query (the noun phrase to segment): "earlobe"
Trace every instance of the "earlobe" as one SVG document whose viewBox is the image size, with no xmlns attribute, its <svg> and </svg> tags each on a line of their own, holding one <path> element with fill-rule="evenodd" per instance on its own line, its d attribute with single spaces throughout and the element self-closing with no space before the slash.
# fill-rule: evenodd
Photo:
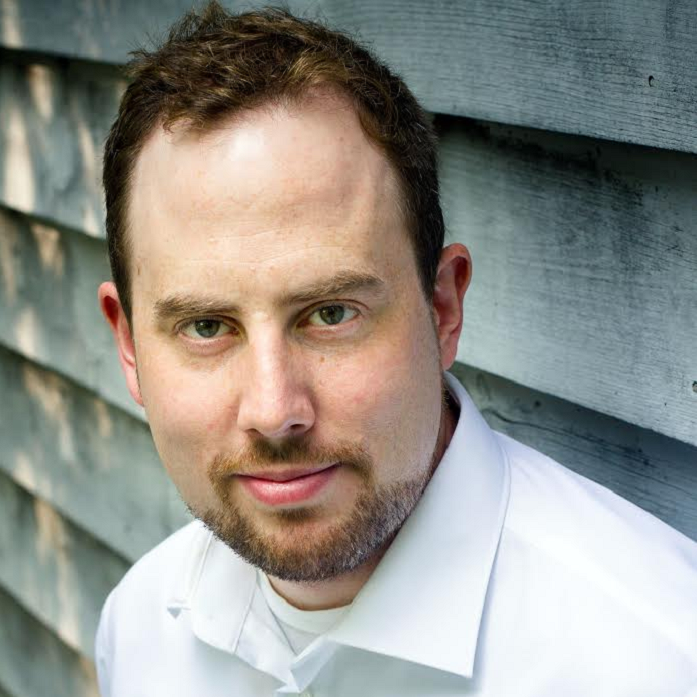
<svg viewBox="0 0 697 697">
<path fill-rule="evenodd" d="M 126 379 L 127 386 L 131 395 L 138 405 L 143 406 L 143 402 L 138 381 L 136 359 L 135 346 L 130 326 L 115 286 L 113 282 L 105 282 L 100 285 L 98 292 L 100 307 L 111 329 L 117 348 L 119 360 Z"/>
<path fill-rule="evenodd" d="M 472 271 L 472 263 L 468 248 L 461 244 L 455 243 L 443 249 L 439 263 L 434 291 L 433 304 L 437 332 L 440 345 L 442 369 L 446 370 L 451 367 L 456 358 L 459 337 L 462 329 L 463 311 L 463 300 L 471 279 Z"/>
</svg>

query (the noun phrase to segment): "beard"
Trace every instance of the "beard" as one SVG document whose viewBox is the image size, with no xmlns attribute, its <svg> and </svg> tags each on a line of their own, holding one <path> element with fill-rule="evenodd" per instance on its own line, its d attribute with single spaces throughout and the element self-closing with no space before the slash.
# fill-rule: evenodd
<svg viewBox="0 0 697 697">
<path fill-rule="evenodd" d="M 314 447 L 305 439 L 293 439 L 277 444 L 264 440 L 256 440 L 244 451 L 231 456 L 216 455 L 208 469 L 208 476 L 221 504 L 218 508 L 192 512 L 221 541 L 242 558 L 268 575 L 285 581 L 302 582 L 317 582 L 327 580 L 355 570 L 389 545 L 418 502 L 437 464 L 434 451 L 430 465 L 416 477 L 381 486 L 376 485 L 374 478 L 375 467 L 369 453 L 357 445 L 348 443 L 325 447 Z M 235 489 L 234 475 L 263 471 L 264 466 L 286 463 L 325 466 L 329 463 L 340 463 L 341 467 L 353 470 L 361 482 L 361 488 L 348 514 L 328 523 L 326 504 L 265 512 L 264 520 L 235 503 L 233 494 Z"/>
</svg>

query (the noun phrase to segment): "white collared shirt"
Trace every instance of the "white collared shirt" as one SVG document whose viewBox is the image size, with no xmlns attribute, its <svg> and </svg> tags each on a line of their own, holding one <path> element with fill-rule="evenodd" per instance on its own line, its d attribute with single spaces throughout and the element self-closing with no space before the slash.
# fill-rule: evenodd
<svg viewBox="0 0 697 697">
<path fill-rule="evenodd" d="M 258 583 L 265 600 L 293 651 L 298 654 L 303 650 L 318 636 L 326 632 L 339 622 L 351 605 L 346 605 L 336 608 L 310 611 L 298 609 L 289 603 L 275 591 L 266 574 L 257 569 Z"/>
<path fill-rule="evenodd" d="M 697 697 L 697 544 L 610 491 L 570 471 L 545 456 L 489 428 L 457 379 L 446 373 L 449 388 L 460 405 L 460 418 L 452 440 L 422 497 L 365 586 L 336 623 L 295 656 L 257 582 L 256 570 L 215 539 L 198 521 L 186 526 L 142 558 L 127 574 L 105 603 L 97 639 L 97 665 L 103 697 L 265 697 L 302 694 L 317 697 L 440 697 L 462 695 L 485 697 Z"/>
</svg>

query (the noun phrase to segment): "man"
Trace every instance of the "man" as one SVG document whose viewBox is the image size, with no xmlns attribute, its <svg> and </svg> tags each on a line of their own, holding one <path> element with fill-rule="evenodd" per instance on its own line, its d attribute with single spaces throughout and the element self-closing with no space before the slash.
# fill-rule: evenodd
<svg viewBox="0 0 697 697">
<path fill-rule="evenodd" d="M 158 50 L 137 54 L 130 85 L 106 145 L 104 171 L 109 249 L 114 281 L 100 286 L 100 304 L 113 331 L 130 393 L 144 407 L 163 463 L 196 519 L 137 562 L 105 604 L 97 639 L 97 664 L 104 697 L 310 695 L 319 697 L 479 695 L 490 697 L 684 697 L 697 695 L 697 545 L 648 514 L 510 438 L 491 432 L 449 369 L 454 362 L 472 264 L 464 245 L 444 246 L 433 133 L 429 121 L 401 80 L 346 37 L 278 10 L 231 16 L 214 3 L 198 15 L 187 15 Z"/>
</svg>

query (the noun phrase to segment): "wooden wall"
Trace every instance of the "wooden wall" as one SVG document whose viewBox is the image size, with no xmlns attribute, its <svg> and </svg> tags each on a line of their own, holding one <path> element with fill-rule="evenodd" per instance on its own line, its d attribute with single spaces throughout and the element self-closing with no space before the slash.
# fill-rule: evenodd
<svg viewBox="0 0 697 697">
<path fill-rule="evenodd" d="M 604 484 L 697 540 L 697 54 L 697 5 L 664 0 L 531 3 L 520 0 L 464 0 L 460 3 L 328 0 L 290 3 L 292 9 L 354 31 L 403 74 L 434 117 L 440 134 L 443 195 L 450 239 L 466 242 L 474 255 L 474 272 L 456 370 L 492 425 Z M 96 300 L 97 283 L 108 277 L 100 185 L 100 151 L 125 84 L 118 68 L 149 29 L 158 32 L 189 5 L 183 0 L 136 0 L 72 2 L 2 0 L 0 4 L 0 325 L 0 697 L 78 697 L 95 694 L 93 635 L 102 601 L 133 560 L 187 520 L 187 514 L 159 463 L 142 413 L 129 399 Z"/>
</svg>

